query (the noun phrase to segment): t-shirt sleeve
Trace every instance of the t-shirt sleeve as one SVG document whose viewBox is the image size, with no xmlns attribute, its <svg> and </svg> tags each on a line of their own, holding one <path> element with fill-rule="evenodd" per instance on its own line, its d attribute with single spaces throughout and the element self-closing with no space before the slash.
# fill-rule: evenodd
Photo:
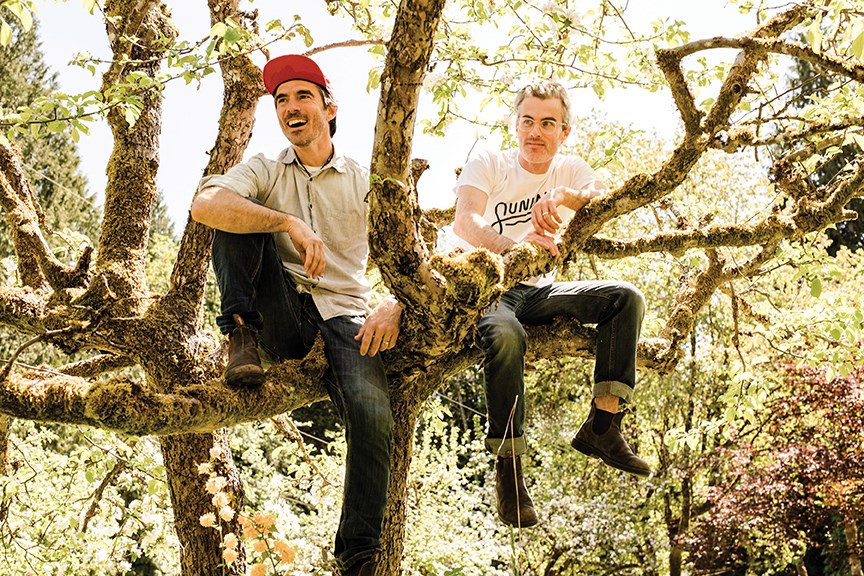
<svg viewBox="0 0 864 576">
<path fill-rule="evenodd" d="M 224 174 L 210 175 L 201 179 L 198 186 L 198 191 L 208 187 L 217 186 L 231 190 L 244 197 L 255 198 L 263 201 L 264 196 L 271 187 L 272 161 L 267 160 L 264 156 L 259 154 L 242 163 L 236 165 Z"/>
<path fill-rule="evenodd" d="M 456 185 L 456 191 L 462 186 L 470 186 L 478 189 L 487 194 L 487 196 L 491 195 L 494 189 L 495 161 L 495 155 L 489 151 L 483 151 L 470 159 L 463 167 Z"/>
<path fill-rule="evenodd" d="M 586 186 L 595 181 L 601 181 L 587 162 L 579 156 L 572 155 L 566 157 L 567 167 L 567 171 L 571 183 L 568 186 L 573 189 L 578 190 Z"/>
</svg>

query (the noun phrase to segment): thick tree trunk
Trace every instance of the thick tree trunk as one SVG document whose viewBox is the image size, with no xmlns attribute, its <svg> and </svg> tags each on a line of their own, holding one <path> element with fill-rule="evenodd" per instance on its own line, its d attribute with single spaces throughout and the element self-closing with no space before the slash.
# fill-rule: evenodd
<svg viewBox="0 0 864 576">
<path fill-rule="evenodd" d="M 8 458 L 9 437 L 12 418 L 0 413 L 0 476 L 7 474 L 9 465 Z"/>
<path fill-rule="evenodd" d="M 220 573 L 218 568 L 222 561 L 221 536 L 215 529 L 201 527 L 199 519 L 202 514 L 215 511 L 203 486 L 203 477 L 196 476 L 194 471 L 197 464 L 208 460 L 210 447 L 219 446 L 224 456 L 220 464 L 221 474 L 230 479 L 226 490 L 236 504 L 233 509 L 239 513 L 243 498 L 242 488 L 227 440 L 225 429 L 208 434 L 191 434 L 162 438 L 162 447 L 175 516 L 175 529 L 181 544 L 181 564 L 183 576 L 206 576 Z M 220 63 L 224 86 L 223 101 L 216 141 L 210 152 L 205 174 L 223 173 L 240 161 L 251 137 L 259 97 L 264 93 L 260 70 L 248 56 L 239 56 Z M 187 222 L 168 291 L 162 303 L 165 310 L 189 327 L 197 326 L 209 266 L 213 230 L 191 220 Z M 212 25 L 230 18 L 242 21 L 239 11 L 239 0 L 207 0 Z M 245 551 L 241 542 L 239 549 L 240 557 L 224 574 L 245 574 Z M 223 533 L 240 533 L 236 514 L 231 523 L 223 523 Z"/>
<path fill-rule="evenodd" d="M 689 520 L 691 512 L 691 481 L 689 477 L 685 477 L 682 482 L 681 509 L 681 514 L 674 537 L 670 542 L 669 561 L 669 570 L 670 576 L 681 576 L 682 572 L 683 556 L 683 547 L 680 540 L 689 528 Z"/>
<path fill-rule="evenodd" d="M 206 475 L 198 474 L 197 464 L 211 462 L 210 451 L 213 447 L 219 448 L 223 456 L 216 462 L 216 469 L 229 480 L 225 490 L 231 498 L 231 508 L 237 512 L 241 510 L 243 495 L 239 476 L 230 454 L 227 434 L 223 429 L 209 434 L 191 434 L 162 437 L 161 444 L 174 513 L 175 529 L 179 539 L 182 576 L 211 576 L 222 573 L 221 545 L 224 534 L 231 532 L 239 535 L 241 530 L 235 515 L 231 522 L 222 522 L 220 531 L 212 527 L 206 528 L 200 524 L 200 517 L 207 513 L 218 513 L 211 502 L 212 496 L 205 489 Z M 240 557 L 230 565 L 225 567 L 224 575 L 239 576 L 245 573 L 245 549 L 239 547 Z"/>
<path fill-rule="evenodd" d="M 402 0 L 399 5 L 382 77 L 382 85 L 371 168 L 372 178 L 380 183 L 370 191 L 370 230 L 374 230 L 397 210 L 383 199 L 390 193 L 413 205 L 414 196 L 404 194 L 408 183 L 412 141 L 420 89 L 432 51 L 434 37 L 445 4 L 445 0 Z M 406 510 L 405 494 L 413 449 L 413 435 L 417 417 L 429 392 L 415 387 L 417 363 L 403 378 L 390 381 L 392 407 L 395 421 L 388 500 L 382 536 L 384 555 L 376 573 L 380 576 L 395 576 L 401 572 L 400 567 L 403 552 Z M 418 320 L 440 294 L 440 287 L 430 272 L 427 262 L 428 256 L 419 226 L 418 208 L 414 205 L 412 224 L 406 228 L 403 242 L 397 244 L 395 233 L 388 240 L 370 236 L 371 256 L 378 264 L 387 285 L 408 308 L 402 322 L 406 334 L 421 334 L 419 327 L 426 323 Z M 418 350 L 417 360 L 428 354 L 428 350 Z"/>
<path fill-rule="evenodd" d="M 858 533 L 856 521 L 853 519 L 847 519 L 844 523 L 844 529 L 847 547 L 849 551 L 848 558 L 850 569 L 850 576 L 863 576 L 861 557 L 859 551 Z"/>
<path fill-rule="evenodd" d="M 399 575 L 404 548 L 404 539 L 406 527 L 407 505 L 406 501 L 408 477 L 413 454 L 415 425 L 423 405 L 423 400 L 419 401 L 415 398 L 394 398 L 392 404 L 394 423 L 394 431 L 387 505 L 382 535 L 383 555 L 376 573 L 379 576 Z M 398 389 L 398 382 L 391 382 L 391 387 L 395 384 Z"/>
<path fill-rule="evenodd" d="M 158 196 L 155 183 L 159 162 L 159 142 L 162 114 L 162 92 L 155 89 L 144 96 L 136 120 L 131 123 L 124 112 L 132 108 L 112 107 L 106 116 L 115 142 L 107 169 L 108 180 L 105 192 L 104 215 L 96 266 L 105 283 L 94 283 L 88 303 L 94 306 L 116 299 L 113 295 L 121 296 L 114 305 L 122 303 L 124 312 L 132 316 L 141 312 L 148 302 L 144 268 L 152 211 Z M 105 14 L 110 20 L 107 31 L 114 57 L 113 63 L 103 77 L 103 91 L 108 92 L 117 84 L 128 81 L 129 75 L 137 73 L 156 78 L 166 46 L 165 40 L 173 40 L 177 34 L 166 7 L 156 0 L 114 0 L 106 3 Z"/>
</svg>

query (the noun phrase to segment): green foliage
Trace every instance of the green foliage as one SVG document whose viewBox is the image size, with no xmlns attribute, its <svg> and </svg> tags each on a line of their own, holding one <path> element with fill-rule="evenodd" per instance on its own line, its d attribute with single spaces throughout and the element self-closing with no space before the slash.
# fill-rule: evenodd
<svg viewBox="0 0 864 576">
<path fill-rule="evenodd" d="M 27 132 L 16 139 L 25 172 L 46 216 L 47 223 L 51 229 L 61 233 L 66 229 L 72 234 L 79 233 L 91 238 L 98 237 L 98 214 L 93 197 L 86 194 L 86 181 L 79 171 L 79 159 L 76 147 L 67 136 L 55 133 L 44 134 L 42 138 Z M 56 77 L 44 63 L 37 37 L 37 27 L 27 31 L 17 25 L 12 30 L 16 42 L 0 50 L 0 100 L 3 104 L 0 115 L 56 92 L 58 87 Z M 3 233 L 0 248 L 4 257 L 10 254 L 8 234 Z M 62 238 L 48 236 L 51 246 L 66 245 Z"/>
<path fill-rule="evenodd" d="M 409 575 L 487 575 L 663 574 L 669 572 L 669 551 L 689 536 L 702 534 L 718 486 L 728 486 L 738 479 L 727 449 L 755 437 L 766 449 L 795 432 L 803 444 L 814 418 L 791 419 L 785 427 L 762 428 L 794 386 L 778 368 L 782 360 L 823 368 L 827 378 L 854 375 L 862 363 L 861 262 L 842 249 L 831 259 L 822 240 L 810 238 L 782 245 L 771 269 L 723 288 L 700 313 L 684 360 L 672 375 L 640 374 L 633 414 L 625 418 L 625 435 L 657 471 L 648 481 L 639 481 L 574 452 L 567 443 L 587 413 L 592 362 L 552 357 L 533 366 L 528 378 L 528 432 L 532 449 L 524 464 L 543 523 L 520 534 L 500 525 L 495 516 L 492 458 L 482 449 L 484 390 L 476 368 L 458 376 L 431 401 L 419 424 L 409 492 L 405 571 Z M 162 468 L 154 440 L 134 444 L 98 432 L 17 422 L 13 431 L 12 474 L 1 480 L 0 537 L 9 567 L 30 566 L 38 573 L 113 574 L 132 572 L 134 562 L 149 562 L 168 575 L 178 570 Z M 574 88 L 590 88 L 600 97 L 614 87 L 637 86 L 654 91 L 662 84 L 651 54 L 654 46 L 674 46 L 690 41 L 685 24 L 672 19 L 654 22 L 644 36 L 634 36 L 607 0 L 577 6 L 563 2 L 472 2 L 451 2 L 426 85 L 438 112 L 425 129 L 441 135 L 469 101 L 482 100 L 469 119 L 507 135 L 508 117 L 489 117 L 488 109 L 508 108 L 512 92 L 525 76 L 557 78 Z M 303 413 L 308 459 L 295 443 L 283 441 L 266 422 L 235 427 L 231 443 L 251 510 L 273 513 L 297 552 L 296 569 L 319 574 L 331 568 L 329 553 L 339 516 L 345 446 L 332 414 L 323 404 Z M 3 95 L 5 128 L 21 141 L 45 142 L 86 130 L 87 119 L 119 106 L 132 124 L 144 95 L 177 78 L 193 84 L 214 71 L 219 59 L 244 53 L 291 34 L 310 45 L 312 37 L 296 17 L 293 24 L 267 22 L 264 35 L 252 34 L 242 22 L 217 22 L 205 39 L 166 47 L 164 71 L 155 82 L 133 73 L 111 90 L 71 95 L 35 91 L 18 103 Z M 624 238 L 720 223 L 744 223 L 775 208 L 773 192 L 759 161 L 719 153 L 707 155 L 668 200 L 608 223 L 601 234 Z M 621 262 L 579 256 L 561 275 L 571 279 L 619 278 L 643 288 L 649 305 L 642 335 L 657 336 L 679 286 L 705 266 L 705 253 L 648 254 Z M 654 171 L 664 158 L 656 137 L 594 117 L 578 120 L 570 142 L 613 187 L 636 173 Z M 748 524 L 741 545 L 724 558 L 688 559 L 686 569 L 712 571 L 733 565 L 758 573 L 781 572 L 816 539 L 782 516 L 783 507 L 768 498 L 762 511 L 778 525 Z M 861 54 L 864 29 L 852 10 L 857 3 L 832 2 L 821 18 L 807 23 L 809 43 L 825 51 Z M 328 2 L 331 11 L 349 16 L 367 37 L 386 38 L 395 6 L 389 1 Z M 177 242 L 157 207 L 151 236 L 147 283 L 156 291 L 164 291 Z M 861 107 L 853 87 L 829 84 L 830 90 L 803 103 L 800 113 L 809 119 L 831 119 Z M 728 66 L 695 58 L 685 75 L 703 109 L 711 105 L 715 85 Z M 840 490 L 801 476 L 791 487 L 818 494 L 822 511 Z M 203 315 L 212 322 L 218 297 L 211 282 Z M 738 111 L 742 120 L 756 116 L 755 90 Z M 747 473 L 762 473 L 781 460 L 754 459 Z M 503 32 L 507 43 L 478 44 L 488 29 Z M 753 249 L 722 250 L 729 263 L 752 256 Z M 96 496 L 103 479 L 121 463 L 124 470 Z M 96 75 L 102 64 L 83 56 L 77 62 Z M 83 520 L 95 499 L 101 501 L 83 534 Z M 837 519 L 820 516 L 820 528 L 836 530 Z M 755 84 L 768 87 L 775 77 L 766 73 Z M 756 10 L 749 0 L 737 1 L 740 11 Z M 371 71 L 368 85 L 376 87 L 381 71 Z M 14 24 L 10 11 L 6 0 L 0 14 Z M 75 248 L 57 246 L 72 261 Z M 726 560 L 743 549 L 740 565 Z M 71 189 L 70 177 L 51 177 Z M 375 281 L 377 299 L 385 293 L 380 281 Z M 811 170 L 821 165 L 817 157 L 808 160 Z"/>
<path fill-rule="evenodd" d="M 35 8 L 31 0 L 3 0 L 0 3 L 0 48 L 4 48 L 8 46 L 13 42 L 14 34 L 14 28 L 21 27 L 25 32 L 29 32 L 33 25 L 33 15 Z M 11 15 L 14 19 L 11 24 L 7 19 Z"/>
<path fill-rule="evenodd" d="M 170 501 L 157 442 L 151 439 L 124 441 L 113 434 L 90 429 L 44 425 L 14 420 L 10 450 L 11 473 L 0 478 L 0 548 L 4 563 L 4 575 L 20 576 L 35 574 L 74 574 L 84 576 L 111 576 L 141 574 L 141 569 L 148 566 L 167 574 L 177 573 L 176 540 L 171 526 Z M 104 482 L 114 470 L 114 481 Z"/>
<path fill-rule="evenodd" d="M 140 115 L 145 99 L 163 90 L 167 83 L 181 79 L 187 84 L 196 83 L 200 86 L 201 79 L 215 72 L 220 61 L 260 50 L 279 40 L 302 39 L 307 46 L 312 45 L 312 36 L 298 16 L 294 16 L 293 21 L 287 24 L 278 19 L 265 23 L 265 34 L 257 34 L 248 23 L 228 20 L 214 24 L 208 36 L 196 41 L 180 41 L 162 46 L 163 70 L 154 77 L 134 69 L 102 89 L 89 91 L 79 94 L 68 94 L 55 90 L 0 111 L 0 138 L 14 139 L 26 134 L 36 138 L 67 131 L 76 143 L 82 134 L 89 134 L 88 124 L 103 117 L 112 110 L 118 110 L 130 126 L 134 125 Z M 95 75 L 99 72 L 105 72 L 104 62 L 89 55 L 78 53 L 71 62 Z M 84 5 L 93 12 L 98 5 L 95 0 Z M 5 0 L 6 4 L 17 5 L 23 4 L 18 0 Z"/>
</svg>

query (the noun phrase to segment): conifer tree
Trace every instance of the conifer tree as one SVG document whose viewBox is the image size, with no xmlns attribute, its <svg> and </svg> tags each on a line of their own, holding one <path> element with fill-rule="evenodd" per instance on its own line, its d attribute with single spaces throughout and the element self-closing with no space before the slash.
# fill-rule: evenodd
<svg viewBox="0 0 864 576">
<path fill-rule="evenodd" d="M 65 247 L 67 241 L 60 237 L 64 229 L 86 235 L 92 245 L 98 238 L 99 214 L 94 196 L 86 193 L 87 181 L 79 169 L 80 160 L 76 146 L 67 132 L 54 132 L 35 135 L 23 134 L 15 138 L 20 149 L 22 162 L 32 187 L 44 212 L 46 224 L 57 235 L 45 238 L 52 247 Z M 26 32 L 17 20 L 9 19 L 14 40 L 0 50 L 0 106 L 5 112 L 14 111 L 20 106 L 29 105 L 41 97 L 46 97 L 58 89 L 57 73 L 51 71 L 44 60 L 36 24 Z M 13 255 L 8 233 L 4 233 L 7 225 L 4 217 L 0 222 L 0 259 Z"/>
</svg>

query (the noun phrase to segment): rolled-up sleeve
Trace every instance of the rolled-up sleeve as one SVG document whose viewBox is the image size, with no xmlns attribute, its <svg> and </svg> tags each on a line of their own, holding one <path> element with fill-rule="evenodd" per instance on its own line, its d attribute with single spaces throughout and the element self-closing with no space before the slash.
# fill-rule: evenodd
<svg viewBox="0 0 864 576">
<path fill-rule="evenodd" d="M 273 162 L 260 154 L 251 158 L 246 162 L 236 165 L 224 174 L 217 174 L 206 176 L 199 181 L 198 191 L 215 186 L 231 190 L 242 196 L 264 201 L 265 196 L 272 187 Z"/>
</svg>

